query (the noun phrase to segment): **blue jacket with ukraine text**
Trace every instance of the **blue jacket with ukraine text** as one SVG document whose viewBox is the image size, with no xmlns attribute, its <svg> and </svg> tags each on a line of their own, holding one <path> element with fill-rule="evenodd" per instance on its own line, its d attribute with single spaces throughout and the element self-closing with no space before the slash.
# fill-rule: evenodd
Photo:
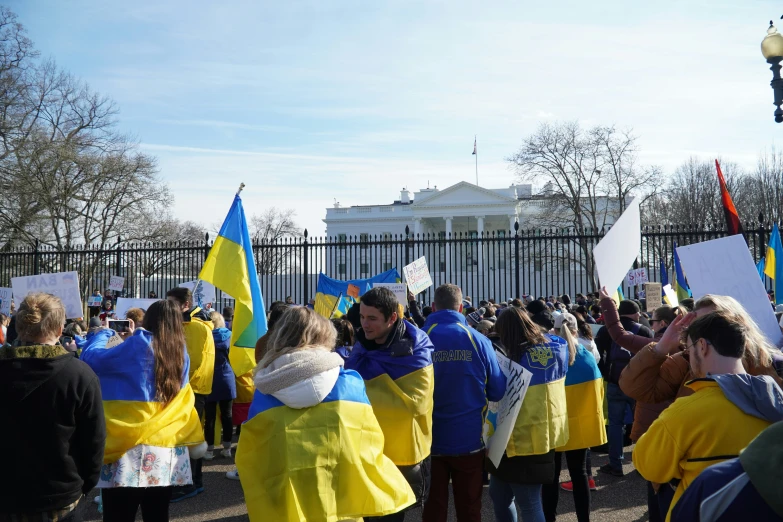
<svg viewBox="0 0 783 522">
<path fill-rule="evenodd" d="M 464 315 L 452 310 L 442 310 L 431 314 L 422 328 L 429 336 L 435 348 L 432 355 L 435 378 L 432 455 L 459 455 L 472 453 L 483 448 L 482 431 L 489 401 L 501 401 L 506 389 L 506 378 L 499 367 L 491 341 L 482 334 L 469 327 Z"/>
</svg>

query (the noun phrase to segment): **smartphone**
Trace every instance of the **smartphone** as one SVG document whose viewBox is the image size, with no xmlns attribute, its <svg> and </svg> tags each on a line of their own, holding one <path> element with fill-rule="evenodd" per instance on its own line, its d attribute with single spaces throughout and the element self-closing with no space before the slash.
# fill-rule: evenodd
<svg viewBox="0 0 783 522">
<path fill-rule="evenodd" d="M 130 324 L 130 320 L 109 320 L 109 328 L 115 331 L 120 332 L 125 332 L 129 330 Z"/>
<path fill-rule="evenodd" d="M 73 338 L 69 336 L 61 336 L 60 341 L 60 343 L 62 346 L 66 346 L 70 344 L 73 340 Z"/>
</svg>

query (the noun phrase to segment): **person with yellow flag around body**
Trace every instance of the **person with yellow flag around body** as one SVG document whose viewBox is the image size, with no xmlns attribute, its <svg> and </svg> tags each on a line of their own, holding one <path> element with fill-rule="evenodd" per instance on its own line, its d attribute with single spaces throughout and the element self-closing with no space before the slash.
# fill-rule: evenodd
<svg viewBox="0 0 783 522">
<path fill-rule="evenodd" d="M 170 301 L 158 301 L 150 306 L 145 315 L 143 329 L 132 329 L 124 343 L 113 330 L 105 329 L 95 332 L 89 337 L 80 357 L 92 369 L 100 380 L 107 433 L 103 466 L 97 487 L 102 488 L 104 520 L 114 522 L 134 521 L 140 505 L 144 522 L 167 521 L 173 486 L 182 486 L 192 483 L 191 458 L 200 458 L 206 450 L 203 431 L 195 406 L 195 396 L 188 380 L 190 360 L 185 348 L 185 340 L 179 307 Z"/>
</svg>

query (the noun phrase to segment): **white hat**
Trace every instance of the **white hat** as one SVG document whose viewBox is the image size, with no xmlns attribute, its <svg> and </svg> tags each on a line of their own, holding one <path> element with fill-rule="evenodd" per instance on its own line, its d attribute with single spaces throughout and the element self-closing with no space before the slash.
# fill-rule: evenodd
<svg viewBox="0 0 783 522">
<path fill-rule="evenodd" d="M 564 323 L 568 325 L 571 330 L 577 330 L 577 322 L 575 316 L 567 312 L 564 312 L 559 314 L 555 314 L 554 323 L 555 321 L 555 329 L 560 329 Z"/>
</svg>

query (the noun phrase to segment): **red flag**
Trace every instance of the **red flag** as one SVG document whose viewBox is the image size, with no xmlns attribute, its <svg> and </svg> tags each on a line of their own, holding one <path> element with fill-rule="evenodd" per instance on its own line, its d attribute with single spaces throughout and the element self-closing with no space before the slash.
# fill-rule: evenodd
<svg viewBox="0 0 783 522">
<path fill-rule="evenodd" d="M 724 212 L 726 218 L 728 231 L 729 235 L 741 234 L 743 230 L 738 214 L 727 188 L 727 186 L 717 159 L 716 158 L 715 163 L 720 186 L 721 196 L 721 200 Z"/>
</svg>

